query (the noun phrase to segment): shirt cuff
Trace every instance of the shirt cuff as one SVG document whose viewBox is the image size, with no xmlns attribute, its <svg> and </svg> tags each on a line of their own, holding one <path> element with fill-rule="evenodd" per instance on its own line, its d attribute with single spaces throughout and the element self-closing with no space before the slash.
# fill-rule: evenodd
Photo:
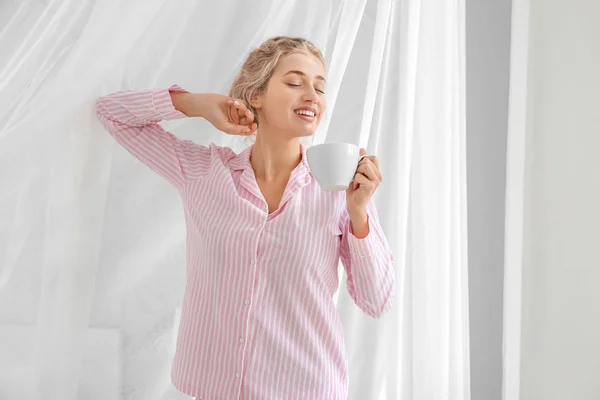
<svg viewBox="0 0 600 400">
<path fill-rule="evenodd" d="M 157 88 L 152 91 L 152 97 L 154 109 L 164 120 L 170 120 L 182 118 L 188 118 L 188 116 L 175 108 L 171 100 L 170 92 L 189 92 L 176 84 L 174 84 L 167 88 Z"/>
<path fill-rule="evenodd" d="M 360 239 L 353 235 L 351 220 L 349 221 L 347 234 L 349 249 L 350 253 L 354 256 L 363 257 L 369 257 L 377 253 L 378 248 L 379 250 L 376 231 L 376 227 L 367 209 L 368 222 L 369 224 L 369 232 L 366 237 Z"/>
</svg>

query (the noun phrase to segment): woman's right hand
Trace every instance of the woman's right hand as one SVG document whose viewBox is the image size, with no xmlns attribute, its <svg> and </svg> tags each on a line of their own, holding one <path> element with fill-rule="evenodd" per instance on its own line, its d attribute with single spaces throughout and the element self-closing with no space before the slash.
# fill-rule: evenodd
<svg viewBox="0 0 600 400">
<path fill-rule="evenodd" d="M 238 99 L 216 93 L 203 93 L 202 116 L 216 128 L 228 134 L 248 136 L 257 129 L 257 125 L 254 121 L 254 116 L 251 111 L 247 108 L 243 101 Z"/>
</svg>

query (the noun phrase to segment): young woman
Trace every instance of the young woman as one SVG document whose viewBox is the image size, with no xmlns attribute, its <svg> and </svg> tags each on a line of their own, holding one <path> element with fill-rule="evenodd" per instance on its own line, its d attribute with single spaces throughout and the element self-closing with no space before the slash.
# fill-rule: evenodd
<svg viewBox="0 0 600 400">
<path fill-rule="evenodd" d="M 348 191 L 328 192 L 321 190 L 311 173 L 300 137 L 313 135 L 326 109 L 325 63 L 321 51 L 306 39 L 281 36 L 269 39 L 250 53 L 227 96 L 214 93 L 191 93 L 175 84 L 167 88 L 137 91 L 124 90 L 97 99 L 97 116 L 112 136 L 134 156 L 172 184 L 182 197 L 187 228 L 187 280 L 171 378 L 176 388 L 198 399 L 347 399 L 349 380 L 342 326 L 332 298 L 338 287 L 338 264 L 340 257 L 347 275 L 347 289 L 358 307 L 373 318 L 379 318 L 389 310 L 396 292 L 393 258 L 371 198 L 382 180 L 377 157 L 363 157 Z M 228 135 L 250 135 L 256 131 L 256 142 L 241 153 L 216 145 L 201 146 L 190 140 L 181 140 L 158 125 L 158 121 L 201 116 Z"/>
</svg>

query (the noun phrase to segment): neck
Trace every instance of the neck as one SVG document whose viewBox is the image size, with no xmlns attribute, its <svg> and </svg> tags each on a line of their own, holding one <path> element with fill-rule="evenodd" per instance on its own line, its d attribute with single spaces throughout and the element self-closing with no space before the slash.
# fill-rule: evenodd
<svg viewBox="0 0 600 400">
<path fill-rule="evenodd" d="M 261 135 L 259 134 L 251 152 L 251 164 L 254 170 L 255 178 L 267 182 L 274 182 L 288 179 L 291 173 L 298 165 L 302 159 L 301 144 L 299 138 L 295 138 L 284 140 L 261 140 Z"/>
</svg>

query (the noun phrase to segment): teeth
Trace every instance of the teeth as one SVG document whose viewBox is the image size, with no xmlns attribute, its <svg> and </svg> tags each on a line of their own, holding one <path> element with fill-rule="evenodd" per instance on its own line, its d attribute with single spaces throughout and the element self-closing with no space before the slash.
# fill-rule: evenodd
<svg viewBox="0 0 600 400">
<path fill-rule="evenodd" d="M 313 117 L 315 116 L 313 112 L 306 110 L 297 110 L 296 113 L 299 114 L 307 115 Z"/>
</svg>

